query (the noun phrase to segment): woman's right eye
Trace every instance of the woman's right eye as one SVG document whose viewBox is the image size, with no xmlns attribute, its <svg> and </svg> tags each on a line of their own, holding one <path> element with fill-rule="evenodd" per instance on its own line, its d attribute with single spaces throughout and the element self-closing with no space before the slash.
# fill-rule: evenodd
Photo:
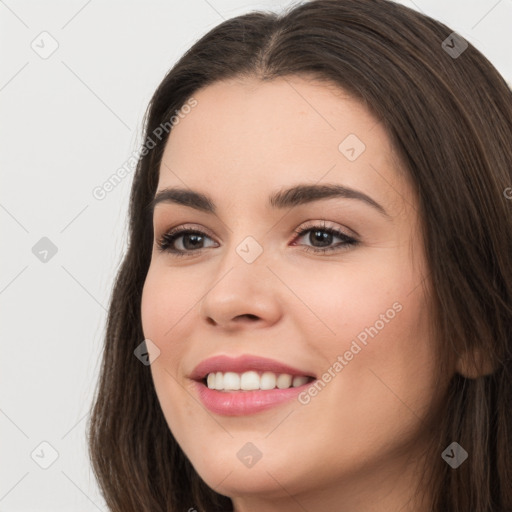
<svg viewBox="0 0 512 512">
<path fill-rule="evenodd" d="M 164 234 L 157 243 L 159 249 L 163 252 L 165 251 L 177 256 L 183 256 L 188 253 L 197 252 L 206 247 L 203 245 L 206 239 L 212 240 L 211 238 L 203 232 L 199 230 L 185 229 L 175 229 Z"/>
</svg>

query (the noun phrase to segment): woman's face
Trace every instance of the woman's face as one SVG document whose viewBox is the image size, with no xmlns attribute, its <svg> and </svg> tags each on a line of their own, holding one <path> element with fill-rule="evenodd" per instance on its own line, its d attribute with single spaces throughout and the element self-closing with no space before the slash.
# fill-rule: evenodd
<svg viewBox="0 0 512 512">
<path fill-rule="evenodd" d="M 423 284 L 428 274 L 420 232 L 416 197 L 393 156 L 388 137 L 381 124 L 358 102 L 339 89 L 298 77 L 265 82 L 249 79 L 215 83 L 193 95 L 197 103 L 173 128 L 163 155 L 153 218 L 155 242 L 142 300 L 143 331 L 154 359 L 151 369 L 158 398 L 171 432 L 201 477 L 217 492 L 232 497 L 238 510 L 306 510 L 319 510 L 322 504 L 338 510 L 369 510 L 377 497 L 383 510 L 407 503 L 413 480 L 412 467 L 417 464 L 426 439 L 422 430 L 435 404 L 434 393 L 438 384 L 433 340 L 427 336 L 429 322 Z M 344 192 L 326 194 L 326 187 L 346 187 Z M 285 192 L 298 186 L 314 187 L 303 192 Z M 200 201 L 193 193 L 208 196 L 209 202 Z M 174 236 L 176 229 L 196 231 Z"/>
</svg>

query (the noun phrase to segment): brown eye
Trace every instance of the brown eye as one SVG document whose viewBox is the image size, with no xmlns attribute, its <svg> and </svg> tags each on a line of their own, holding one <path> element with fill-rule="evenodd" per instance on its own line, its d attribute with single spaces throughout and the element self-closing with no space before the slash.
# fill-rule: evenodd
<svg viewBox="0 0 512 512">
<path fill-rule="evenodd" d="M 301 238 L 306 235 L 306 241 L 312 244 L 304 246 L 305 250 L 321 253 L 343 250 L 351 246 L 357 245 L 359 242 L 355 239 L 336 229 L 323 226 L 312 226 L 296 231 L 297 238 Z M 331 245 L 336 239 L 342 240 L 332 247 Z M 294 243 L 293 245 L 298 245 Z"/>
<path fill-rule="evenodd" d="M 158 242 L 158 246 L 161 251 L 169 252 L 175 255 L 183 255 L 192 252 L 198 252 L 202 249 L 207 247 L 204 246 L 206 240 L 212 240 L 209 236 L 199 230 L 179 229 L 164 234 Z M 176 245 L 181 246 L 182 247 L 176 247 Z"/>
</svg>

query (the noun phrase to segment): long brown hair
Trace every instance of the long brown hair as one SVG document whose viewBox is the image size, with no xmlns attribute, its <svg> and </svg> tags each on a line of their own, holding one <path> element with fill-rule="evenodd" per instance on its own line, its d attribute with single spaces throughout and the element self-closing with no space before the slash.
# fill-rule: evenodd
<svg viewBox="0 0 512 512">
<path fill-rule="evenodd" d="M 446 25 L 389 0 L 315 0 L 291 7 L 280 15 L 270 12 L 255 12 L 224 21 L 195 43 L 167 74 L 151 99 L 145 118 L 144 141 L 174 115 L 198 90 L 214 82 L 235 77 L 257 77 L 264 81 L 295 75 L 313 77 L 343 88 L 364 104 L 383 123 L 416 191 L 429 273 L 432 328 L 439 351 L 439 367 L 444 369 L 456 354 L 474 354 L 475 375 L 455 374 L 450 381 L 435 426 L 424 480 L 435 511 L 501 512 L 512 509 L 512 158 L 512 93 L 503 78 L 476 48 L 457 37 Z M 149 367 L 134 357 L 134 350 L 144 339 L 141 324 L 141 293 L 152 255 L 153 227 L 146 208 L 155 195 L 162 154 L 168 135 L 154 139 L 153 149 L 141 152 L 133 182 L 129 208 L 129 245 L 117 276 L 110 302 L 101 373 L 88 427 L 90 455 L 93 469 L 108 507 L 113 512 L 233 511 L 231 500 L 214 492 L 202 481 L 171 434 L 156 396 Z M 441 451 L 455 440 L 470 454 L 468 460 L 455 470 L 442 460 Z M 484 358 L 493 371 L 477 371 Z"/>
</svg>

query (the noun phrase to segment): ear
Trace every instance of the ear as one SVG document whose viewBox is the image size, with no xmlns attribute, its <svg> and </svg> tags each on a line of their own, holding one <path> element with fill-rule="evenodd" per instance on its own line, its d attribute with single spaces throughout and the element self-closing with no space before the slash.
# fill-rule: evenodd
<svg viewBox="0 0 512 512">
<path fill-rule="evenodd" d="M 497 367 L 492 364 L 490 355 L 483 348 L 474 348 L 468 350 L 458 357 L 456 364 L 456 371 L 465 378 L 474 379 L 492 374 L 496 371 Z"/>
</svg>

